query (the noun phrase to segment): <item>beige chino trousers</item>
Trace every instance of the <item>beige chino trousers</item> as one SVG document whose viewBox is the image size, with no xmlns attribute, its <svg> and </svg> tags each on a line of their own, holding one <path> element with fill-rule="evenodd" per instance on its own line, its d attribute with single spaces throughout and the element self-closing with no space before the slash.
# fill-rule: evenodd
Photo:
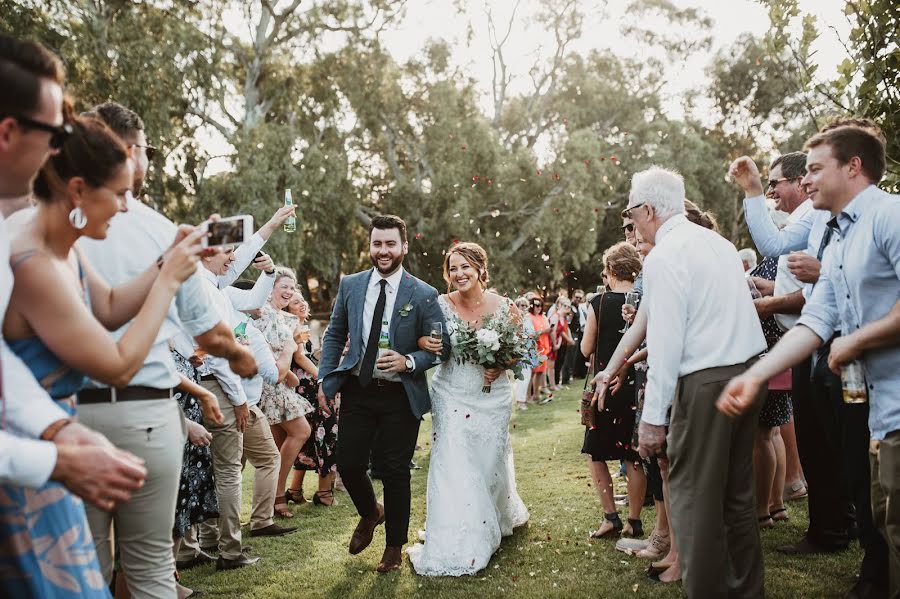
<svg viewBox="0 0 900 599">
<path fill-rule="evenodd" d="M 117 506 L 111 513 L 85 503 L 89 524 L 104 578 L 110 583 L 114 564 L 111 529 L 113 523 L 121 568 L 125 573 L 128 586 L 133 599 L 175 598 L 176 594 L 174 577 L 175 567 L 172 549 L 172 536 L 186 431 L 183 414 L 176 401 L 168 397 L 164 399 L 82 405 L 78 407 L 78 417 L 83 424 L 102 433 L 117 447 L 131 452 L 145 460 L 147 475 L 144 486 L 133 494 L 130 500 Z"/>
</svg>

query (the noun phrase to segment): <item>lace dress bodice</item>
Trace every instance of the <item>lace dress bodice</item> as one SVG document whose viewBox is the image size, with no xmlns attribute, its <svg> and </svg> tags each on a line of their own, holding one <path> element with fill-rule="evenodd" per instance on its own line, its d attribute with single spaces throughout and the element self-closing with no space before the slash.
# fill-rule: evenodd
<svg viewBox="0 0 900 599">
<path fill-rule="evenodd" d="M 502 538 L 511 534 L 514 528 L 527 522 L 529 514 L 517 491 L 508 429 L 512 406 L 512 388 L 507 375 L 502 375 L 494 382 L 490 393 L 482 393 L 484 367 L 470 362 L 460 362 L 454 350 L 450 359 L 438 366 L 432 381 L 433 444 L 428 475 L 426 541 L 407 550 L 417 574 L 431 576 L 455 576 L 473 574 L 486 567 Z M 465 324 L 442 295 L 438 301 L 447 321 L 452 343 L 454 342 L 453 328 Z M 499 309 L 508 312 L 508 305 Z"/>
</svg>

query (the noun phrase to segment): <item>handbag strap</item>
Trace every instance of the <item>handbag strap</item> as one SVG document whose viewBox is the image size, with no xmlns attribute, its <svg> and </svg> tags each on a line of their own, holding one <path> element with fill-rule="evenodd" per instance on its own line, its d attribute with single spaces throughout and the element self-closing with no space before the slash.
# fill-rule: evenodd
<svg viewBox="0 0 900 599">
<path fill-rule="evenodd" d="M 602 311 L 603 297 L 605 296 L 605 292 L 599 296 L 598 306 L 596 319 L 597 339 L 595 342 L 595 350 L 591 355 L 588 372 L 588 376 L 585 378 L 584 389 L 586 391 L 588 386 L 588 382 L 594 377 L 593 371 L 597 352 L 597 346 L 599 342 L 599 332 L 600 318 Z"/>
</svg>

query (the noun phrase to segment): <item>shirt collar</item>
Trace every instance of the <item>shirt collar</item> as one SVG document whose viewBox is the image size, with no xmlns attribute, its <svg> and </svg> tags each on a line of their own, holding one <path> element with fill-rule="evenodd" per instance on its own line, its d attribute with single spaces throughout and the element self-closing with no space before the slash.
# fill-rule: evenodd
<svg viewBox="0 0 900 599">
<path fill-rule="evenodd" d="M 851 224 L 856 222 L 865 208 L 870 198 L 874 197 L 872 191 L 878 189 L 875 185 L 870 185 L 854 197 L 837 216 L 835 220 L 837 226 L 840 230 L 842 235 L 846 235 L 847 230 Z"/>
<path fill-rule="evenodd" d="M 396 292 L 399 288 L 400 283 L 406 271 L 401 266 L 397 271 L 388 277 L 383 277 L 376 268 L 372 269 L 369 282 L 369 287 L 372 288 L 377 287 L 379 282 L 383 279 L 387 281 L 387 286 L 391 291 Z"/>
<path fill-rule="evenodd" d="M 200 277 L 216 286 L 218 289 L 218 277 L 205 267 L 199 264 L 197 271 L 199 273 Z"/>
<path fill-rule="evenodd" d="M 663 237 L 673 230 L 677 226 L 686 222 L 688 222 L 686 216 L 683 214 L 676 214 L 668 219 L 656 232 L 655 241 L 655 245 L 659 244 Z"/>
<path fill-rule="evenodd" d="M 798 206 L 794 210 L 789 216 L 787 220 L 788 223 L 792 223 L 800 221 L 810 210 L 813 210 L 812 201 L 811 199 L 807 199 Z"/>
</svg>

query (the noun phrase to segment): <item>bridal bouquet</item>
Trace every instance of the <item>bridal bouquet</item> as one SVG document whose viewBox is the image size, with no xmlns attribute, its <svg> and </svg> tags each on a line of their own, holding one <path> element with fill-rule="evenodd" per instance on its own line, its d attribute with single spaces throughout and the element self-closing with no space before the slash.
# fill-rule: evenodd
<svg viewBox="0 0 900 599">
<path fill-rule="evenodd" d="M 523 379 L 523 370 L 534 351 L 534 339 L 526 335 L 520 323 L 506 316 L 491 316 L 485 317 L 480 328 L 475 329 L 468 324 L 460 321 L 448 323 L 448 332 L 453 340 L 455 357 L 458 363 L 468 362 L 480 365 L 487 369 L 494 368 L 511 369 L 517 379 Z M 482 388 L 482 393 L 489 393 L 492 385 L 486 379 Z"/>
</svg>

